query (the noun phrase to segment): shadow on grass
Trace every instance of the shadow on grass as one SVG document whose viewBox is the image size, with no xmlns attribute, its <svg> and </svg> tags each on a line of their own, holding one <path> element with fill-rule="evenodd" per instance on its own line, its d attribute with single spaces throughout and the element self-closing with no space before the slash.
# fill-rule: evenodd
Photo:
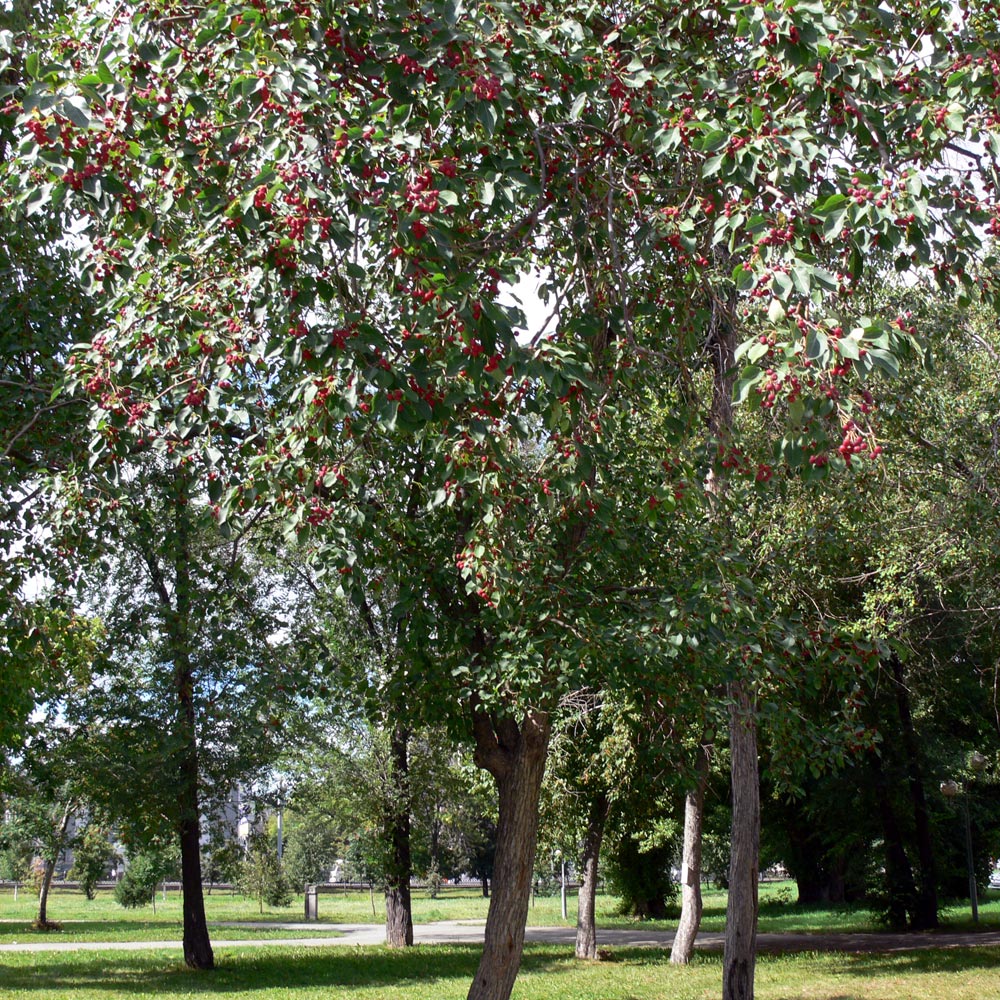
<svg viewBox="0 0 1000 1000">
<path fill-rule="evenodd" d="M 913 975 L 970 972 L 978 970 L 996 970 L 1000 964 L 1000 947 L 988 946 L 977 946 L 940 949 L 915 950 L 897 953 L 837 955 L 836 970 L 842 973 L 869 978 L 886 975 L 905 976 Z"/>
<path fill-rule="evenodd" d="M 157 952 L 142 954 L 87 952 L 64 955 L 33 954 L 25 967 L 0 969 L 0 992 L 20 990 L 49 996 L 71 996 L 75 990 L 106 991 L 109 996 L 154 996 L 161 993 L 207 994 L 218 995 L 271 988 L 287 991 L 320 987 L 341 988 L 398 985 L 450 979 L 471 980 L 478 963 L 481 949 L 475 946 L 433 946 L 396 952 L 381 948 L 353 948 L 348 951 L 285 948 L 278 950 L 225 952 L 217 956 L 217 968 L 209 973 L 189 970 L 173 957 Z"/>
<path fill-rule="evenodd" d="M 47 996 L 72 996 L 75 991 L 105 992 L 110 997 L 155 996 L 159 994 L 222 995 L 246 991 L 332 989 L 418 985 L 433 982 L 470 982 L 480 961 L 481 945 L 435 945 L 395 951 L 379 947 L 326 950 L 284 948 L 280 949 L 227 951 L 217 955 L 217 968 L 211 972 L 195 972 L 184 967 L 173 954 L 157 953 L 86 952 L 24 955 L 24 966 L 0 968 L 0 993 L 22 991 Z M 577 968 L 571 947 L 564 945 L 528 945 L 521 968 L 527 974 L 556 974 Z M 665 964 L 669 959 L 666 950 L 646 948 L 613 948 L 613 961 L 631 965 Z M 717 957 L 704 956 L 698 962 L 720 961 Z"/>
</svg>

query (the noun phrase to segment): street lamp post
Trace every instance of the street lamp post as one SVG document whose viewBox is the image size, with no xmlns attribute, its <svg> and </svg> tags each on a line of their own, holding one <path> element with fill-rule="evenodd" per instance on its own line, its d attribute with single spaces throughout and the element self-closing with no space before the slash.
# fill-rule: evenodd
<svg viewBox="0 0 1000 1000">
<path fill-rule="evenodd" d="M 567 899 L 566 876 L 566 862 L 561 851 L 557 849 L 555 853 L 556 858 L 561 860 L 561 912 L 563 921 L 567 919 Z"/>
<path fill-rule="evenodd" d="M 278 785 L 278 799 L 277 836 L 277 855 L 280 862 L 283 857 L 283 812 L 285 793 L 286 790 L 283 782 Z"/>
</svg>

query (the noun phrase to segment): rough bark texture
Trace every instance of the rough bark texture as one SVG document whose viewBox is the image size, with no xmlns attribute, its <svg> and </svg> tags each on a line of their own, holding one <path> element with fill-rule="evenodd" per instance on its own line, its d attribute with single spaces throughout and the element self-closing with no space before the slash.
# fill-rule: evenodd
<svg viewBox="0 0 1000 1000">
<path fill-rule="evenodd" d="M 394 728 L 391 743 L 392 771 L 394 787 L 390 796 L 392 804 L 388 818 L 389 833 L 392 850 L 385 894 L 386 916 L 386 944 L 391 947 L 407 947 L 413 945 L 413 928 L 410 885 L 412 871 L 408 747 L 409 733 L 403 725 L 397 723 Z"/>
<path fill-rule="evenodd" d="M 687 964 L 692 958 L 703 909 L 701 887 L 702 849 L 702 835 L 705 791 L 709 773 L 710 747 L 704 743 L 699 749 L 696 765 L 696 785 L 686 794 L 682 860 L 682 908 L 671 951 L 670 961 L 675 964 Z"/>
<path fill-rule="evenodd" d="M 575 954 L 578 959 L 597 959 L 596 893 L 600 850 L 609 809 L 608 797 L 601 792 L 592 801 L 581 854 L 581 880 L 578 897 L 578 909 L 575 948 Z"/>
<path fill-rule="evenodd" d="M 732 822 L 730 879 L 723 963 L 723 1000 L 753 1000 L 758 898 L 759 831 L 760 821 L 756 718 L 754 706 L 745 682 L 736 681 L 730 684 L 730 745 L 732 764 Z"/>
<path fill-rule="evenodd" d="M 911 922 L 913 929 L 921 931 L 938 927 L 938 905 L 936 883 L 936 869 L 929 817 L 924 790 L 917 737 L 914 729 L 902 664 L 898 656 L 894 654 L 890 659 L 902 732 L 902 745 L 906 755 L 907 774 L 914 817 L 914 825 L 919 866 L 917 881 L 917 898 Z"/>
<path fill-rule="evenodd" d="M 530 893 L 538 825 L 538 802 L 550 736 L 550 719 L 545 713 L 529 711 L 520 723 L 510 718 L 496 718 L 476 709 L 473 720 L 477 763 L 491 773 L 497 785 L 499 804 L 496 852 L 493 875 L 493 888 L 487 919 L 482 957 L 468 994 L 468 1000 L 509 1000 L 520 965 Z"/>
</svg>

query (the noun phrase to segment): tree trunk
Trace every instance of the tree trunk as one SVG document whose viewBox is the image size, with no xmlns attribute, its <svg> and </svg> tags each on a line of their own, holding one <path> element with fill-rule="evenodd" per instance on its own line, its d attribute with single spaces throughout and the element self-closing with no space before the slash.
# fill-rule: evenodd
<svg viewBox="0 0 1000 1000">
<path fill-rule="evenodd" d="M 56 862 L 66 841 L 66 836 L 75 808 L 75 803 L 71 800 L 65 804 L 62 816 L 49 852 L 51 856 L 44 859 L 44 869 L 42 881 L 39 891 L 39 902 L 36 927 L 41 930 L 50 929 L 47 917 L 47 902 L 54 874 Z"/>
<path fill-rule="evenodd" d="M 885 855 L 885 879 L 887 895 L 887 917 L 890 928 L 894 930 L 904 930 L 907 924 L 907 914 L 913 912 L 917 894 L 910 863 L 907 856 L 903 839 L 893 806 L 890 791 L 881 760 L 876 752 L 871 755 L 871 764 L 882 829 Z"/>
<path fill-rule="evenodd" d="M 195 695 L 195 674 L 191 658 L 190 637 L 191 595 L 187 502 L 184 473 L 178 473 L 175 503 L 174 572 L 174 599 L 172 604 L 165 593 L 165 613 L 174 662 L 174 682 L 180 755 L 178 773 L 178 828 L 181 856 L 183 931 L 183 948 L 185 963 L 190 968 L 207 970 L 214 968 L 214 957 L 207 926 L 202 883 L 199 787 L 199 766 Z"/>
<path fill-rule="evenodd" d="M 390 790 L 390 806 L 387 818 L 392 849 L 385 894 L 386 922 L 386 942 L 389 947 L 399 948 L 413 945 L 413 928 L 410 883 L 412 873 L 410 801 L 408 763 L 408 748 L 409 732 L 403 724 L 395 723 L 391 739 L 391 770 L 393 786 Z"/>
<path fill-rule="evenodd" d="M 468 1000 L 509 1000 L 520 965 L 531 886 L 539 817 L 538 804 L 551 729 L 548 714 L 530 710 L 519 724 L 514 719 L 493 717 L 474 707 L 473 724 L 476 741 L 476 762 L 494 777 L 498 789 L 499 813 L 492 893 L 486 925 L 482 957 L 468 994 Z"/>
<path fill-rule="evenodd" d="M 490 894 L 489 883 L 489 878 L 485 875 L 481 875 L 481 891 L 483 898 L 489 898 Z"/>
<path fill-rule="evenodd" d="M 702 834 L 704 811 L 704 798 L 709 774 L 710 758 L 710 746 L 704 742 L 699 748 L 696 764 L 696 784 L 686 795 L 681 879 L 682 891 L 682 909 L 671 951 L 670 962 L 676 964 L 687 964 L 691 960 L 702 914 L 701 872 L 702 868 Z"/>
<path fill-rule="evenodd" d="M 914 930 L 932 929 L 938 927 L 938 905 L 936 883 L 936 869 L 930 825 L 919 757 L 919 751 L 916 734 L 914 729 L 902 664 L 898 656 L 894 653 L 890 659 L 902 732 L 910 794 L 913 810 L 919 868 L 917 882 L 917 895 L 911 923 Z"/>
<path fill-rule="evenodd" d="M 756 711 L 750 688 L 750 678 L 729 683 L 730 717 L 729 723 L 732 783 L 732 812 L 730 878 L 723 963 L 723 1000 L 753 1000 L 758 904 L 758 878 L 760 822 Z M 713 300 L 708 346 L 713 372 L 713 392 L 708 426 L 722 450 L 730 445 L 733 423 L 733 391 L 737 368 L 735 359 L 736 331 L 732 318 L 735 305 L 735 293 L 731 291 L 728 302 Z M 717 476 L 711 471 L 704 486 L 710 495 L 721 499 L 726 489 L 725 473 L 721 468 Z M 716 253 L 720 263 L 727 255 L 720 248 Z"/>
<path fill-rule="evenodd" d="M 581 856 L 581 882 L 579 890 L 575 950 L 576 958 L 594 960 L 597 956 L 596 905 L 596 893 L 600 850 L 609 809 L 608 796 L 600 792 L 592 801 Z"/>
<path fill-rule="evenodd" d="M 723 963 L 723 1000 L 752 1000 L 754 993 L 758 896 L 759 835 L 760 825 L 758 760 L 755 709 L 745 681 L 735 681 L 730 684 L 730 743 L 732 778 L 732 821 L 730 879 Z"/>
<path fill-rule="evenodd" d="M 44 859 L 44 871 L 39 893 L 39 901 L 36 925 L 38 929 L 46 929 L 48 926 L 47 915 L 47 901 L 52 880 L 55 866 L 54 860 L 48 859 Z"/>
<path fill-rule="evenodd" d="M 198 805 L 197 785 L 184 789 L 183 795 L 190 803 L 180 823 L 184 959 L 188 967 L 196 969 L 214 969 L 214 957 L 207 926 L 202 884 L 200 849 L 200 822 L 197 811 Z"/>
</svg>

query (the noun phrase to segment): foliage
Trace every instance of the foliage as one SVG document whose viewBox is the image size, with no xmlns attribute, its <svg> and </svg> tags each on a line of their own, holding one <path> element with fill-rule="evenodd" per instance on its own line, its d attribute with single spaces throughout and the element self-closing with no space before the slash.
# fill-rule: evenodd
<svg viewBox="0 0 1000 1000">
<path fill-rule="evenodd" d="M 79 836 L 74 849 L 73 864 L 67 877 L 77 881 L 88 900 L 95 899 L 97 882 L 107 877 L 109 865 L 117 856 L 111 841 L 111 833 L 107 827 L 91 819 Z"/>
<path fill-rule="evenodd" d="M 284 851 L 282 860 L 291 885 L 298 887 L 308 883 L 319 883 L 328 881 L 337 861 L 343 854 L 344 844 L 331 823 L 323 817 L 315 814 L 308 814 L 287 823 Z"/>
<path fill-rule="evenodd" d="M 928 275 L 967 301 L 996 294 L 997 51 L 994 26 L 981 12 L 899 3 L 623 4 L 608 16 L 584 1 L 523 7 L 388 0 L 375 11 L 347 4 L 205 5 L 175 16 L 174 6 L 83 4 L 28 56 L 8 92 L 19 146 L 2 173 L 11 201 L 27 212 L 83 217 L 85 279 L 101 296 L 100 333 L 74 353 L 68 388 L 91 401 L 91 466 L 121 472 L 148 450 L 185 472 L 228 532 L 256 505 L 280 514 L 287 540 L 301 543 L 362 611 L 381 590 L 398 630 L 378 693 L 477 737 L 481 757 L 525 711 L 543 733 L 570 693 L 614 683 L 645 690 L 652 676 L 670 689 L 711 698 L 732 678 L 754 678 L 776 748 L 814 746 L 816 770 L 841 762 L 846 740 L 828 741 L 814 716 L 787 709 L 805 689 L 835 708 L 838 736 L 855 727 L 853 693 L 872 651 L 869 634 L 835 647 L 835 631 L 749 581 L 756 526 L 740 525 L 741 552 L 728 551 L 726 519 L 788 469 L 805 481 L 853 471 L 881 453 L 872 389 L 921 346 L 904 312 L 867 310 L 862 283 L 895 268 L 910 285 Z M 740 450 L 704 438 L 698 388 L 724 327 L 741 339 L 735 395 L 765 428 Z M 551 328 L 518 337 L 525 320 L 501 287 L 537 271 Z M 689 504 L 710 524 L 695 549 L 670 547 Z M 630 432 L 657 405 L 667 432 L 652 449 L 636 447 Z M 717 504 L 695 486 L 722 472 L 742 485 Z"/>
<path fill-rule="evenodd" d="M 284 907 L 291 904 L 293 896 L 280 860 L 274 847 L 267 838 L 259 835 L 250 838 L 246 846 L 244 858 L 238 875 L 237 888 L 243 894 L 257 900 L 261 914 L 265 904 L 269 907 Z"/>
<path fill-rule="evenodd" d="M 15 746 L 28 722 L 35 698 L 57 679 L 65 640 L 66 614 L 59 614 L 59 604 L 35 600 L 40 580 L 64 581 L 68 571 L 48 524 L 53 494 L 46 478 L 64 467 L 85 448 L 84 401 L 77 393 L 53 398 L 69 349 L 93 334 L 91 302 L 82 290 L 58 213 L 44 211 L 30 221 L 15 218 L 5 202 L 0 211 L 0 531 L 0 680 L 5 694 L 0 714 L 0 748 Z M 6 91 L 25 74 L 22 54 L 28 34 L 50 26 L 67 5 L 61 2 L 30 4 L 18 0 L 0 9 L 0 33 L 17 39 L 18 54 L 10 61 L 0 58 L 0 84 Z M 10 106 L 0 108 L 0 163 L 7 161 L 18 141 Z"/>
<path fill-rule="evenodd" d="M 626 835 L 616 839 L 605 860 L 605 873 L 610 890 L 620 898 L 621 913 L 641 919 L 666 919 L 679 890 L 670 873 L 676 859 L 676 846 L 672 843 L 645 845 L 638 843 L 636 838 Z"/>
<path fill-rule="evenodd" d="M 114 896 L 117 903 L 127 909 L 141 908 L 152 902 L 155 911 L 155 896 L 157 885 L 177 869 L 176 850 L 161 848 L 147 848 L 138 853 L 129 856 L 127 865 L 114 890 Z"/>
</svg>

